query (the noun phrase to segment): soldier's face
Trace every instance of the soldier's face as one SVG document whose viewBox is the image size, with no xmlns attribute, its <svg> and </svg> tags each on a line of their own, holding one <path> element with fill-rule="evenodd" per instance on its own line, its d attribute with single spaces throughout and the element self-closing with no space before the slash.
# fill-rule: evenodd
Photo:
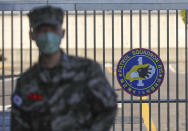
<svg viewBox="0 0 188 131">
<path fill-rule="evenodd" d="M 60 35 L 62 39 L 64 36 L 64 32 L 66 31 L 59 26 L 56 26 L 47 24 L 43 24 L 41 25 L 35 29 L 34 30 L 33 32 L 30 32 L 30 36 L 32 40 L 36 40 L 37 37 L 41 34 L 48 32 L 52 32 Z"/>
</svg>

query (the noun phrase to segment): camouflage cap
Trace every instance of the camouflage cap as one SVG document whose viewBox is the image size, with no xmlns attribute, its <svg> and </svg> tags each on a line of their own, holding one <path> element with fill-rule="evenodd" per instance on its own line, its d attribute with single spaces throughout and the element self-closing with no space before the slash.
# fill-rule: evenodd
<svg viewBox="0 0 188 131">
<path fill-rule="evenodd" d="M 28 15 L 31 27 L 31 28 L 35 29 L 37 27 L 42 24 L 47 24 L 58 25 L 62 25 L 63 21 L 64 13 L 62 9 L 60 8 L 54 7 L 47 5 L 49 6 L 45 6 L 37 7 L 31 10 L 27 15 Z"/>
</svg>

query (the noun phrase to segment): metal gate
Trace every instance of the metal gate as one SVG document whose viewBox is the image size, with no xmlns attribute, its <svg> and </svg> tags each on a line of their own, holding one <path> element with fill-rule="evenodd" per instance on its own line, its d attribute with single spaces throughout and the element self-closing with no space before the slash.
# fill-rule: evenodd
<svg viewBox="0 0 188 131">
<path fill-rule="evenodd" d="M 118 111 L 115 122 L 110 130 L 115 131 L 157 131 L 188 131 L 188 54 L 187 31 L 187 19 L 188 13 L 187 14 L 188 2 L 183 0 L 181 1 L 166 2 L 162 0 L 162 2 L 151 3 L 145 2 L 140 3 L 136 0 L 132 2 L 123 2 L 120 0 L 115 3 L 111 1 L 101 3 L 96 1 L 90 3 L 86 3 L 81 1 L 79 2 L 57 2 L 53 3 L 48 2 L 48 4 L 60 7 L 65 10 L 65 14 L 63 28 L 66 28 L 66 35 L 61 45 L 64 51 L 68 54 L 92 59 L 100 63 L 103 70 L 112 86 L 118 95 Z M 1 86 L 0 93 L 0 131 L 4 131 L 9 130 L 10 118 L 10 96 L 14 89 L 17 77 L 36 62 L 38 58 L 38 51 L 35 45 L 31 40 L 28 33 L 30 28 L 26 14 L 32 7 L 44 5 L 47 2 L 16 3 L 0 2 L 0 66 L 1 70 L 0 77 Z M 115 70 L 120 57 L 126 52 L 131 49 L 140 47 L 151 49 L 159 55 L 164 63 L 165 69 L 165 78 L 163 83 L 159 90 L 153 94 L 146 97 L 139 97 L 131 96 L 123 91 L 117 82 Z"/>
</svg>

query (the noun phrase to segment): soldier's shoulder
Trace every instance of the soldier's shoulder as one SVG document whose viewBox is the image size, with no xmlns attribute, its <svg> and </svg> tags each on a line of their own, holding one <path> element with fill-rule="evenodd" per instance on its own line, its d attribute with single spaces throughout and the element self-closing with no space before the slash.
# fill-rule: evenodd
<svg viewBox="0 0 188 131">
<path fill-rule="evenodd" d="M 11 96 L 13 99 L 13 95 L 14 97 L 16 94 L 16 98 L 17 96 L 21 97 L 18 99 L 25 99 L 26 92 L 27 92 L 29 91 L 26 85 L 30 84 L 30 81 L 31 83 L 33 79 L 35 79 L 34 73 L 35 75 L 37 71 L 36 70 L 36 64 L 37 66 L 36 62 L 35 64 L 22 73 L 18 78 L 16 82 L 16 87 L 14 91 Z"/>
<path fill-rule="evenodd" d="M 100 67 L 98 62 L 93 60 L 92 59 L 79 56 L 75 56 L 69 55 L 68 57 L 71 63 L 71 65 L 75 66 L 76 67 L 84 67 L 86 69 L 87 68 L 91 69 L 92 68 L 96 68 Z"/>
<path fill-rule="evenodd" d="M 30 67 L 31 68 L 26 69 L 26 71 L 25 71 L 21 74 L 20 75 L 18 79 L 18 81 L 25 81 L 25 82 L 29 80 L 30 79 L 35 78 L 35 74 L 37 73 L 37 63 L 35 63 L 35 64 Z"/>
</svg>

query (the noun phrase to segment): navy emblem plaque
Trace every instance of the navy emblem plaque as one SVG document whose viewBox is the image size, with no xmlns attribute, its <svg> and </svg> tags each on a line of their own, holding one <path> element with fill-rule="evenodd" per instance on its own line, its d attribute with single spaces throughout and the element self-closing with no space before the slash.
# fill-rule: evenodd
<svg viewBox="0 0 188 131">
<path fill-rule="evenodd" d="M 131 50 L 123 55 L 119 61 L 119 62 L 116 69 L 116 75 L 119 83 L 122 88 L 127 92 L 132 95 L 137 96 L 146 96 L 153 93 L 154 92 L 160 87 L 163 81 L 165 72 L 164 70 L 164 66 L 159 56 L 150 50 L 142 48 L 137 48 L 139 49 L 135 49 Z"/>
</svg>

